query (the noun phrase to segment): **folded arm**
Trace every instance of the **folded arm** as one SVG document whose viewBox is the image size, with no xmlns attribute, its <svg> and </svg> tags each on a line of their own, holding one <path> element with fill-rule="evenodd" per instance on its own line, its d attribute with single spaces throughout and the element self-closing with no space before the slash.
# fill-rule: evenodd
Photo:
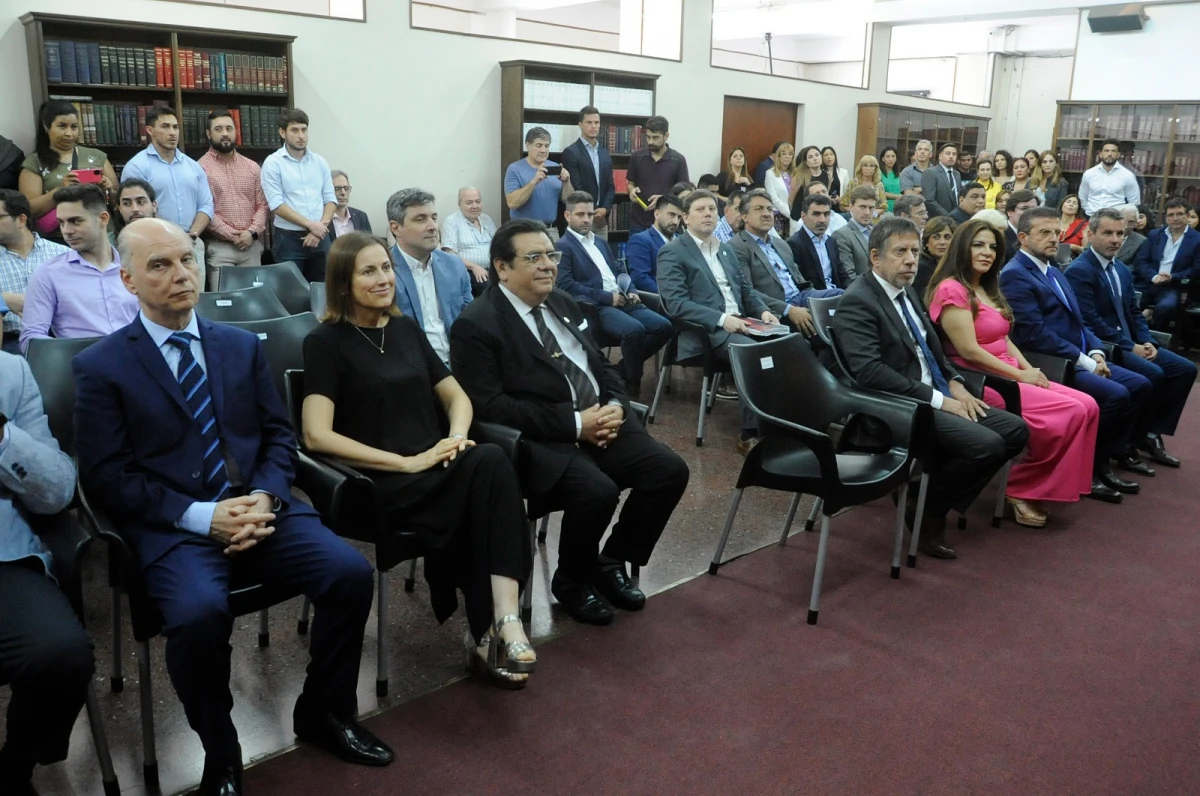
<svg viewBox="0 0 1200 796">
<path fill-rule="evenodd" d="M 20 369 L 18 399 L 14 413 L 0 433 L 0 489 L 10 491 L 24 507 L 36 514 L 48 515 L 64 510 L 74 496 L 76 471 L 71 458 L 60 450 L 57 442 L 51 434 L 38 387 L 25 360 L 13 357 Z"/>
</svg>

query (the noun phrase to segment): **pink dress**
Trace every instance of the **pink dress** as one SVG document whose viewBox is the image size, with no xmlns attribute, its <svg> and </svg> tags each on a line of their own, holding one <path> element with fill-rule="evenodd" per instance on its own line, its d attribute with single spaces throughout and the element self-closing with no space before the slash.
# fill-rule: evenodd
<svg viewBox="0 0 1200 796">
<path fill-rule="evenodd" d="M 1025 458 L 1012 466 L 1007 487 L 1007 495 L 1019 500 L 1073 502 L 1090 491 L 1099 414 L 1097 403 L 1091 396 L 1052 382 L 1049 389 L 1019 383 L 1022 416 L 1031 431 Z M 996 309 L 981 303 L 974 327 L 978 342 L 984 350 L 1013 367 L 1020 367 L 1008 353 L 1007 344 L 1010 322 Z M 968 290 L 957 280 L 947 278 L 938 285 L 929 308 L 931 318 L 937 322 L 946 305 L 970 309 Z M 1004 407 L 1004 402 L 995 391 L 985 387 L 984 401 L 991 406 Z M 952 347 L 946 344 L 947 353 L 954 362 L 973 368 Z"/>
</svg>

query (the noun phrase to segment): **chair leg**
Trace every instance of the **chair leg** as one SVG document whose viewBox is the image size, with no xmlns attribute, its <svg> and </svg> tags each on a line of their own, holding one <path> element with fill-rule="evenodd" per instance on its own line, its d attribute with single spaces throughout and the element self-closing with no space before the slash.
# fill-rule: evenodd
<svg viewBox="0 0 1200 796">
<path fill-rule="evenodd" d="M 1000 473 L 997 499 L 992 520 L 992 527 L 997 529 L 1000 525 L 1004 514 L 1005 504 L 1005 495 L 1011 467 L 1011 461 L 1006 462 Z"/>
<path fill-rule="evenodd" d="M 388 647 L 387 642 L 388 620 L 388 608 L 387 571 L 379 570 L 377 577 L 378 592 L 377 597 L 377 667 L 376 690 L 377 698 L 386 697 L 389 688 L 388 671 Z"/>
<path fill-rule="evenodd" d="M 814 505 L 810 511 L 805 523 L 805 531 L 810 532 L 814 530 L 815 524 L 821 514 L 823 507 L 823 498 L 817 497 L 814 501 Z"/>
<path fill-rule="evenodd" d="M 696 439 L 696 446 L 701 447 L 703 443 L 707 398 L 710 382 L 709 376 L 704 376 L 702 383 L 702 389 L 700 399 L 699 414 Z"/>
<path fill-rule="evenodd" d="M 110 751 L 93 684 L 89 681 L 86 694 L 86 705 L 90 727 L 97 755 L 102 776 L 103 789 L 106 796 L 118 796 L 120 792 L 119 782 L 114 770 Z"/>
<path fill-rule="evenodd" d="M 921 526 L 923 519 L 929 477 L 928 473 L 923 473 L 920 479 L 917 506 L 914 518 L 910 548 L 907 563 L 908 568 L 915 568 L 917 559 Z"/>
<path fill-rule="evenodd" d="M 548 531 L 549 515 L 548 513 L 547 515 L 543 516 L 540 522 L 537 533 L 537 545 L 545 545 Z"/>
<path fill-rule="evenodd" d="M 150 645 L 148 640 L 138 643 L 138 662 L 141 703 L 141 717 L 143 740 L 143 776 L 146 789 L 151 792 L 160 791 L 155 738 L 153 707 L 153 698 L 151 678 Z"/>
<path fill-rule="evenodd" d="M 652 424 L 654 421 L 660 398 L 665 388 L 667 379 L 669 372 L 669 366 L 663 365 L 658 372 L 658 379 L 654 395 L 650 409 L 647 416 L 647 424 Z"/>
<path fill-rule="evenodd" d="M 783 547 L 786 543 L 790 529 L 793 523 L 795 515 L 798 509 L 798 505 L 802 496 L 800 492 L 796 492 L 792 499 L 788 510 L 782 532 L 778 544 Z"/>
<path fill-rule="evenodd" d="M 713 375 L 710 381 L 708 394 L 706 398 L 705 412 L 710 414 L 715 404 L 716 395 L 723 379 L 723 374 L 718 373 Z"/>
<path fill-rule="evenodd" d="M 900 574 L 906 511 L 908 495 L 907 486 L 899 491 L 899 497 L 897 505 L 896 522 L 894 537 L 894 547 L 890 573 L 892 579 L 899 579 Z"/>
<path fill-rule="evenodd" d="M 407 593 L 413 593 L 415 590 L 415 582 L 417 563 L 417 559 L 413 558 L 410 562 L 409 571 L 404 582 L 404 591 Z"/>
<path fill-rule="evenodd" d="M 258 645 L 261 648 L 267 648 L 270 644 L 269 621 L 269 609 L 263 608 L 259 613 L 259 622 Z"/>
<path fill-rule="evenodd" d="M 816 625 L 818 620 L 820 595 L 826 558 L 828 541 L 830 532 L 831 520 L 828 515 L 823 515 L 822 519 L 812 591 L 807 618 L 808 625 Z"/>
<path fill-rule="evenodd" d="M 719 569 L 721 558 L 729 536 L 732 526 L 744 489 L 742 488 L 736 488 L 733 494 L 731 505 L 726 520 L 723 531 L 718 544 L 708 571 L 710 575 L 715 575 Z"/>
<path fill-rule="evenodd" d="M 297 631 L 299 635 L 303 636 L 307 634 L 309 626 L 309 620 L 311 608 L 311 601 L 306 595 L 302 601 L 301 612 L 300 617 L 297 623 Z"/>
<path fill-rule="evenodd" d="M 110 688 L 113 693 L 119 693 L 123 691 L 124 683 L 122 653 L 121 624 L 121 591 L 119 585 L 113 584 L 111 588 L 111 632 L 112 658 L 110 682 Z"/>
<path fill-rule="evenodd" d="M 532 566 L 524 588 L 521 601 L 521 612 L 522 620 L 527 623 L 531 623 L 532 619 L 532 593 L 534 581 L 534 575 Z M 530 536 L 529 538 L 531 549 L 535 551 L 537 547 L 536 532 L 536 522 L 528 519 L 527 523 Z"/>
</svg>

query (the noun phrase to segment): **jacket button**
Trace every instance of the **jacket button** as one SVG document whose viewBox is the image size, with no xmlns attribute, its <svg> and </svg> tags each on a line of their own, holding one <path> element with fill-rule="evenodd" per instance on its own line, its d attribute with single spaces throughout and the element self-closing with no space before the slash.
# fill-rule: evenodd
<svg viewBox="0 0 1200 796">
<path fill-rule="evenodd" d="M 194 471 L 191 475 L 192 479 L 196 479 L 200 477 L 200 472 L 198 471 Z"/>
</svg>

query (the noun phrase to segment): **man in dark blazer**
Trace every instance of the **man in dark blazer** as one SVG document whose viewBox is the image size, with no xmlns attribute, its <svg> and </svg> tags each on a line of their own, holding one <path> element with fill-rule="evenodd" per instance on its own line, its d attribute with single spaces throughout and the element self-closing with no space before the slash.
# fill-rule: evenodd
<svg viewBox="0 0 1200 796">
<path fill-rule="evenodd" d="M 557 286 L 570 294 L 599 327 L 593 334 L 595 340 L 616 340 L 621 347 L 626 396 L 636 401 L 640 396 L 644 363 L 668 342 L 672 334 L 672 326 L 668 319 L 643 305 L 624 267 L 615 261 L 607 243 L 594 235 L 591 228 L 594 210 L 591 196 L 584 191 L 571 193 L 565 203 L 568 228 L 555 247 L 563 254 L 558 269 Z"/>
<path fill-rule="evenodd" d="M 853 265 L 841 260 L 837 244 L 828 233 L 832 211 L 832 205 L 827 195 L 813 194 L 805 198 L 802 205 L 801 226 L 788 240 L 795 261 L 802 275 L 817 289 L 840 288 L 844 290 L 854 281 Z"/>
<path fill-rule="evenodd" d="M 1165 214 L 1166 226 L 1151 231 L 1138 253 L 1133 265 L 1136 289 L 1142 291 L 1142 308 L 1153 308 L 1153 326 L 1164 331 L 1178 314 L 1183 280 L 1200 277 L 1200 233 L 1190 228 L 1187 222 L 1188 204 L 1177 196 L 1167 201 Z"/>
<path fill-rule="evenodd" d="M 744 280 L 735 252 L 729 244 L 721 243 L 714 234 L 717 221 L 716 197 L 708 191 L 698 190 L 689 194 L 684 202 L 687 228 L 685 234 L 663 247 L 659 254 L 659 274 L 660 292 L 665 308 L 672 317 L 692 327 L 680 333 L 677 344 L 679 357 L 684 358 L 702 355 L 707 345 L 722 361 L 728 361 L 728 345 L 754 343 L 746 334 L 747 328 L 744 316 L 774 323 L 779 319 L 770 312 L 762 296 Z M 741 402 L 742 427 L 736 450 L 744 456 L 757 440 L 757 418 L 745 403 Z"/>
<path fill-rule="evenodd" d="M 1023 212 L 1018 223 L 1021 248 L 1000 273 L 1000 287 L 1014 315 L 1010 338 L 1019 349 L 1067 359 L 1075 366 L 1074 388 L 1090 395 L 1096 400 L 1100 411 L 1091 497 L 1113 503 L 1121 502 L 1122 493 L 1135 494 L 1140 490 L 1138 484 L 1117 477 L 1111 468 L 1110 459 L 1126 464 L 1130 433 L 1138 425 L 1140 412 L 1151 392 L 1150 382 L 1142 376 L 1106 360 L 1102 342 L 1083 320 L 1078 299 L 1065 275 L 1051 264 L 1058 247 L 1059 211 L 1052 208 L 1034 208 Z"/>
<path fill-rule="evenodd" d="M 1183 357 L 1155 346 L 1148 325 L 1135 300 L 1132 276 L 1122 262 L 1115 258 L 1125 235 L 1125 223 L 1121 212 L 1111 208 L 1102 208 L 1090 220 L 1090 246 L 1064 271 L 1079 301 L 1081 314 L 1086 324 L 1100 339 L 1114 344 L 1121 352 L 1119 361 L 1123 367 L 1141 375 L 1150 381 L 1152 392 L 1133 435 L 1136 447 L 1146 450 L 1156 462 L 1178 468 L 1180 461 L 1166 452 L 1162 436 L 1174 434 L 1197 374 L 1197 366 Z M 1139 461 L 1135 450 L 1129 448 L 1125 455 L 1134 462 L 1133 471 L 1153 476 L 1153 471 Z"/>
<path fill-rule="evenodd" d="M 345 172 L 335 169 L 331 174 L 336 201 L 336 208 L 329 227 L 330 241 L 335 240 L 338 236 L 351 231 L 372 232 L 368 216 L 365 212 L 349 206 L 349 200 L 352 189 L 349 179 Z"/>
<path fill-rule="evenodd" d="M 962 185 L 958 205 L 949 216 L 959 225 L 969 220 L 978 212 L 986 208 L 986 189 L 979 182 L 967 182 Z"/>
<path fill-rule="evenodd" d="M 1006 256 L 1009 261 L 1020 252 L 1022 245 L 1018 235 L 1018 226 L 1021 216 L 1027 211 L 1038 207 L 1038 201 L 1036 196 L 1031 190 L 1021 190 L 1011 194 L 1006 205 L 1006 212 L 1008 223 L 1005 229 Z"/>
<path fill-rule="evenodd" d="M 520 429 L 528 454 L 521 482 L 527 498 L 562 510 L 558 565 L 550 591 L 577 621 L 605 626 L 613 620 L 612 606 L 635 611 L 645 606 L 645 595 L 629 580 L 625 562 L 644 567 L 688 483 L 689 469 L 680 457 L 648 435 L 630 409 L 619 372 L 600 353 L 587 331 L 589 324 L 580 308 L 567 293 L 555 289 L 557 253 L 541 221 L 517 218 L 500 227 L 492 241 L 492 287 L 466 308 L 451 331 L 451 369 L 471 399 L 477 418 Z M 616 509 L 622 489 L 632 489 L 604 549 L 597 551 Z"/>
<path fill-rule="evenodd" d="M 654 214 L 654 224 L 649 228 L 630 236 L 626 246 L 626 262 L 629 273 L 636 288 L 648 292 L 659 293 L 657 278 L 657 256 L 659 251 L 666 243 L 675 238 L 683 219 L 682 203 L 675 195 L 663 194 L 655 205 Z"/>
<path fill-rule="evenodd" d="M 609 218 L 615 199 L 615 189 L 611 156 L 598 139 L 601 123 L 599 110 L 591 105 L 580 109 L 578 120 L 581 137 L 564 149 L 561 160 L 563 166 L 573 178 L 573 187 L 592 196 L 594 200 L 595 214 L 593 229 L 596 236 L 606 240 L 609 227 Z"/>
<path fill-rule="evenodd" d="M 269 587 L 302 591 L 316 606 L 307 679 L 292 716 L 297 737 L 321 745 L 349 762 L 384 766 L 394 758 L 392 751 L 354 721 L 363 633 L 372 602 L 373 571 L 363 556 L 322 526 L 316 511 L 291 496 L 296 440 L 267 367 L 261 342 L 252 333 L 199 319 L 194 312 L 200 280 L 187 234 L 166 220 L 141 219 L 126 227 L 119 239 L 124 285 L 139 298 L 140 312 L 133 322 L 77 355 L 72 365 L 77 386 L 76 435 L 81 481 L 91 500 L 110 514 L 137 554 L 149 596 L 163 617 L 167 668 L 192 728 L 199 734 L 206 753 L 201 792 L 228 795 L 240 793 L 241 753 L 231 715 L 233 699 L 229 686 L 233 619 L 228 606 L 231 576 L 239 571 Z"/>
<path fill-rule="evenodd" d="M 962 192 L 962 178 L 956 167 L 958 158 L 957 145 L 950 143 L 942 145 L 938 153 L 938 164 L 932 165 L 923 172 L 921 180 L 921 194 L 925 200 L 931 218 L 941 215 L 950 216 L 959 204 L 959 198 Z"/>
</svg>

